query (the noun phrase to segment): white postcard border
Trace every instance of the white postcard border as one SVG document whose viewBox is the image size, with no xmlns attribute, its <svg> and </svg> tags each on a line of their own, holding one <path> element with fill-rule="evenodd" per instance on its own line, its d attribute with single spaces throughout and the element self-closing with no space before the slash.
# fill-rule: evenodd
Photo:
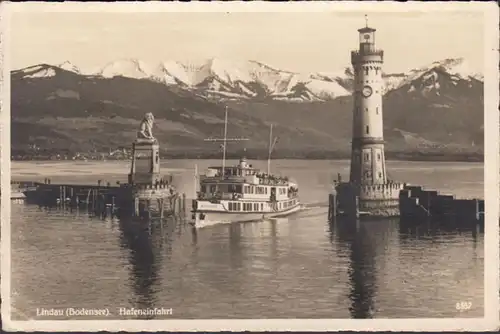
<svg viewBox="0 0 500 334">
<path fill-rule="evenodd" d="M 415 331 L 470 330 L 479 331 L 496 329 L 499 325 L 499 188 L 499 158 L 500 154 L 499 137 L 499 58 L 498 51 L 499 33 L 498 29 L 499 15 L 498 6 L 493 2 L 406 2 L 358 2 L 354 1 L 273 3 L 261 2 L 163 3 L 154 1 L 150 2 L 80 3 L 76 2 L 56 3 L 41 2 L 19 3 L 0 3 L 0 66 L 2 73 L 0 78 L 1 176 L 1 271 L 3 278 L 1 282 L 2 303 L 1 308 L 4 329 L 11 331 L 296 331 L 379 330 L 396 331 L 411 330 Z M 46 320 L 10 321 L 11 308 L 10 301 L 10 121 L 10 67 L 8 47 L 9 43 L 9 12 L 48 11 L 67 12 L 158 12 L 162 11 L 179 12 L 217 12 L 224 11 L 279 12 L 283 11 L 300 12 L 308 11 L 313 12 L 325 11 L 346 12 L 397 12 L 420 11 L 465 12 L 471 11 L 484 13 L 485 63 L 484 76 L 485 126 L 485 166 L 484 173 L 485 195 L 485 270 L 484 274 L 485 314 L 483 318 L 433 319 L 372 319 L 368 320 L 340 319 L 258 319 L 232 320 L 222 319 L 200 320 L 65 320 L 50 321 Z M 450 301 L 451 306 L 457 301 Z"/>
</svg>

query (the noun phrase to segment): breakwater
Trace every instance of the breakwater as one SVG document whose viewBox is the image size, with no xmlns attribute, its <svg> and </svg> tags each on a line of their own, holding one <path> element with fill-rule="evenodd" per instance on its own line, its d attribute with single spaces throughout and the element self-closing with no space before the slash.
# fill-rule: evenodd
<svg viewBox="0 0 500 334">
<path fill-rule="evenodd" d="M 132 216 L 149 219 L 157 217 L 161 218 L 173 215 L 180 216 L 186 214 L 186 196 L 177 192 L 170 179 L 162 179 L 154 184 L 123 184 L 111 185 L 100 180 L 95 184 L 79 184 L 63 183 L 53 184 L 48 178 L 42 182 L 12 182 L 18 184 L 24 195 L 27 202 L 42 206 L 51 207 L 57 206 L 71 208 L 86 208 L 95 215 L 104 216 L 112 215 L 123 216 Z"/>
</svg>

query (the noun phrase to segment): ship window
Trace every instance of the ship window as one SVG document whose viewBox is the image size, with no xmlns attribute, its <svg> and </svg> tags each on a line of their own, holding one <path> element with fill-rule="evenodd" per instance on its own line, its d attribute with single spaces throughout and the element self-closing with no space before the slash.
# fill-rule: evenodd
<svg viewBox="0 0 500 334">
<path fill-rule="evenodd" d="M 369 126 L 366 126 L 366 134 L 369 134 Z"/>
<path fill-rule="evenodd" d="M 259 209 L 258 210 L 258 205 L 256 202 L 254 205 L 254 211 L 258 211 Z"/>
<path fill-rule="evenodd" d="M 261 210 L 262 212 L 263 210 L 263 203 L 260 204 Z"/>
<path fill-rule="evenodd" d="M 215 185 L 211 185 L 210 187 L 210 191 L 211 193 L 215 193 L 216 191 L 216 186 Z"/>
<path fill-rule="evenodd" d="M 236 191 L 237 193 L 241 193 L 242 191 L 242 186 L 241 185 L 237 185 L 236 187 Z"/>
<path fill-rule="evenodd" d="M 201 190 L 202 193 L 205 193 L 206 191 L 206 186 L 204 185 L 202 185 L 200 190 Z"/>
<path fill-rule="evenodd" d="M 233 211 L 233 203 L 231 202 L 230 201 L 228 205 L 229 211 Z"/>
<path fill-rule="evenodd" d="M 237 205 L 237 211 L 241 211 L 241 205 L 240 204 L 242 203 L 236 203 Z"/>
<path fill-rule="evenodd" d="M 265 194 L 268 194 L 268 190 L 266 186 L 264 189 L 265 189 Z"/>
</svg>

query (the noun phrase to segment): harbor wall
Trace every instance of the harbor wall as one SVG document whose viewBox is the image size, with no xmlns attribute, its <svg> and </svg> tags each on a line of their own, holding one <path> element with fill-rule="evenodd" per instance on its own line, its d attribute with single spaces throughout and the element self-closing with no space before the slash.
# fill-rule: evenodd
<svg viewBox="0 0 500 334">
<path fill-rule="evenodd" d="M 400 193 L 399 201 L 401 216 L 403 220 L 422 219 L 426 219 L 431 218 L 435 220 L 452 220 L 460 222 L 464 222 L 475 221 L 484 222 L 484 200 L 480 199 L 457 199 L 452 195 L 439 194 L 439 192 L 434 190 L 425 190 L 420 186 L 406 186 Z"/>
</svg>

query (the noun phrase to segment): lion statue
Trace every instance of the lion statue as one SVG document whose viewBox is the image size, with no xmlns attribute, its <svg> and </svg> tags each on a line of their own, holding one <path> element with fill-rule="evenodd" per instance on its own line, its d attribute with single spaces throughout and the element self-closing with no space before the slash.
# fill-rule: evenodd
<svg viewBox="0 0 500 334">
<path fill-rule="evenodd" d="M 137 138 L 142 139 L 146 139 L 155 140 L 155 138 L 152 131 L 154 121 L 154 117 L 152 113 L 148 112 L 149 113 L 146 113 L 140 125 L 140 131 L 137 132 Z"/>
</svg>

